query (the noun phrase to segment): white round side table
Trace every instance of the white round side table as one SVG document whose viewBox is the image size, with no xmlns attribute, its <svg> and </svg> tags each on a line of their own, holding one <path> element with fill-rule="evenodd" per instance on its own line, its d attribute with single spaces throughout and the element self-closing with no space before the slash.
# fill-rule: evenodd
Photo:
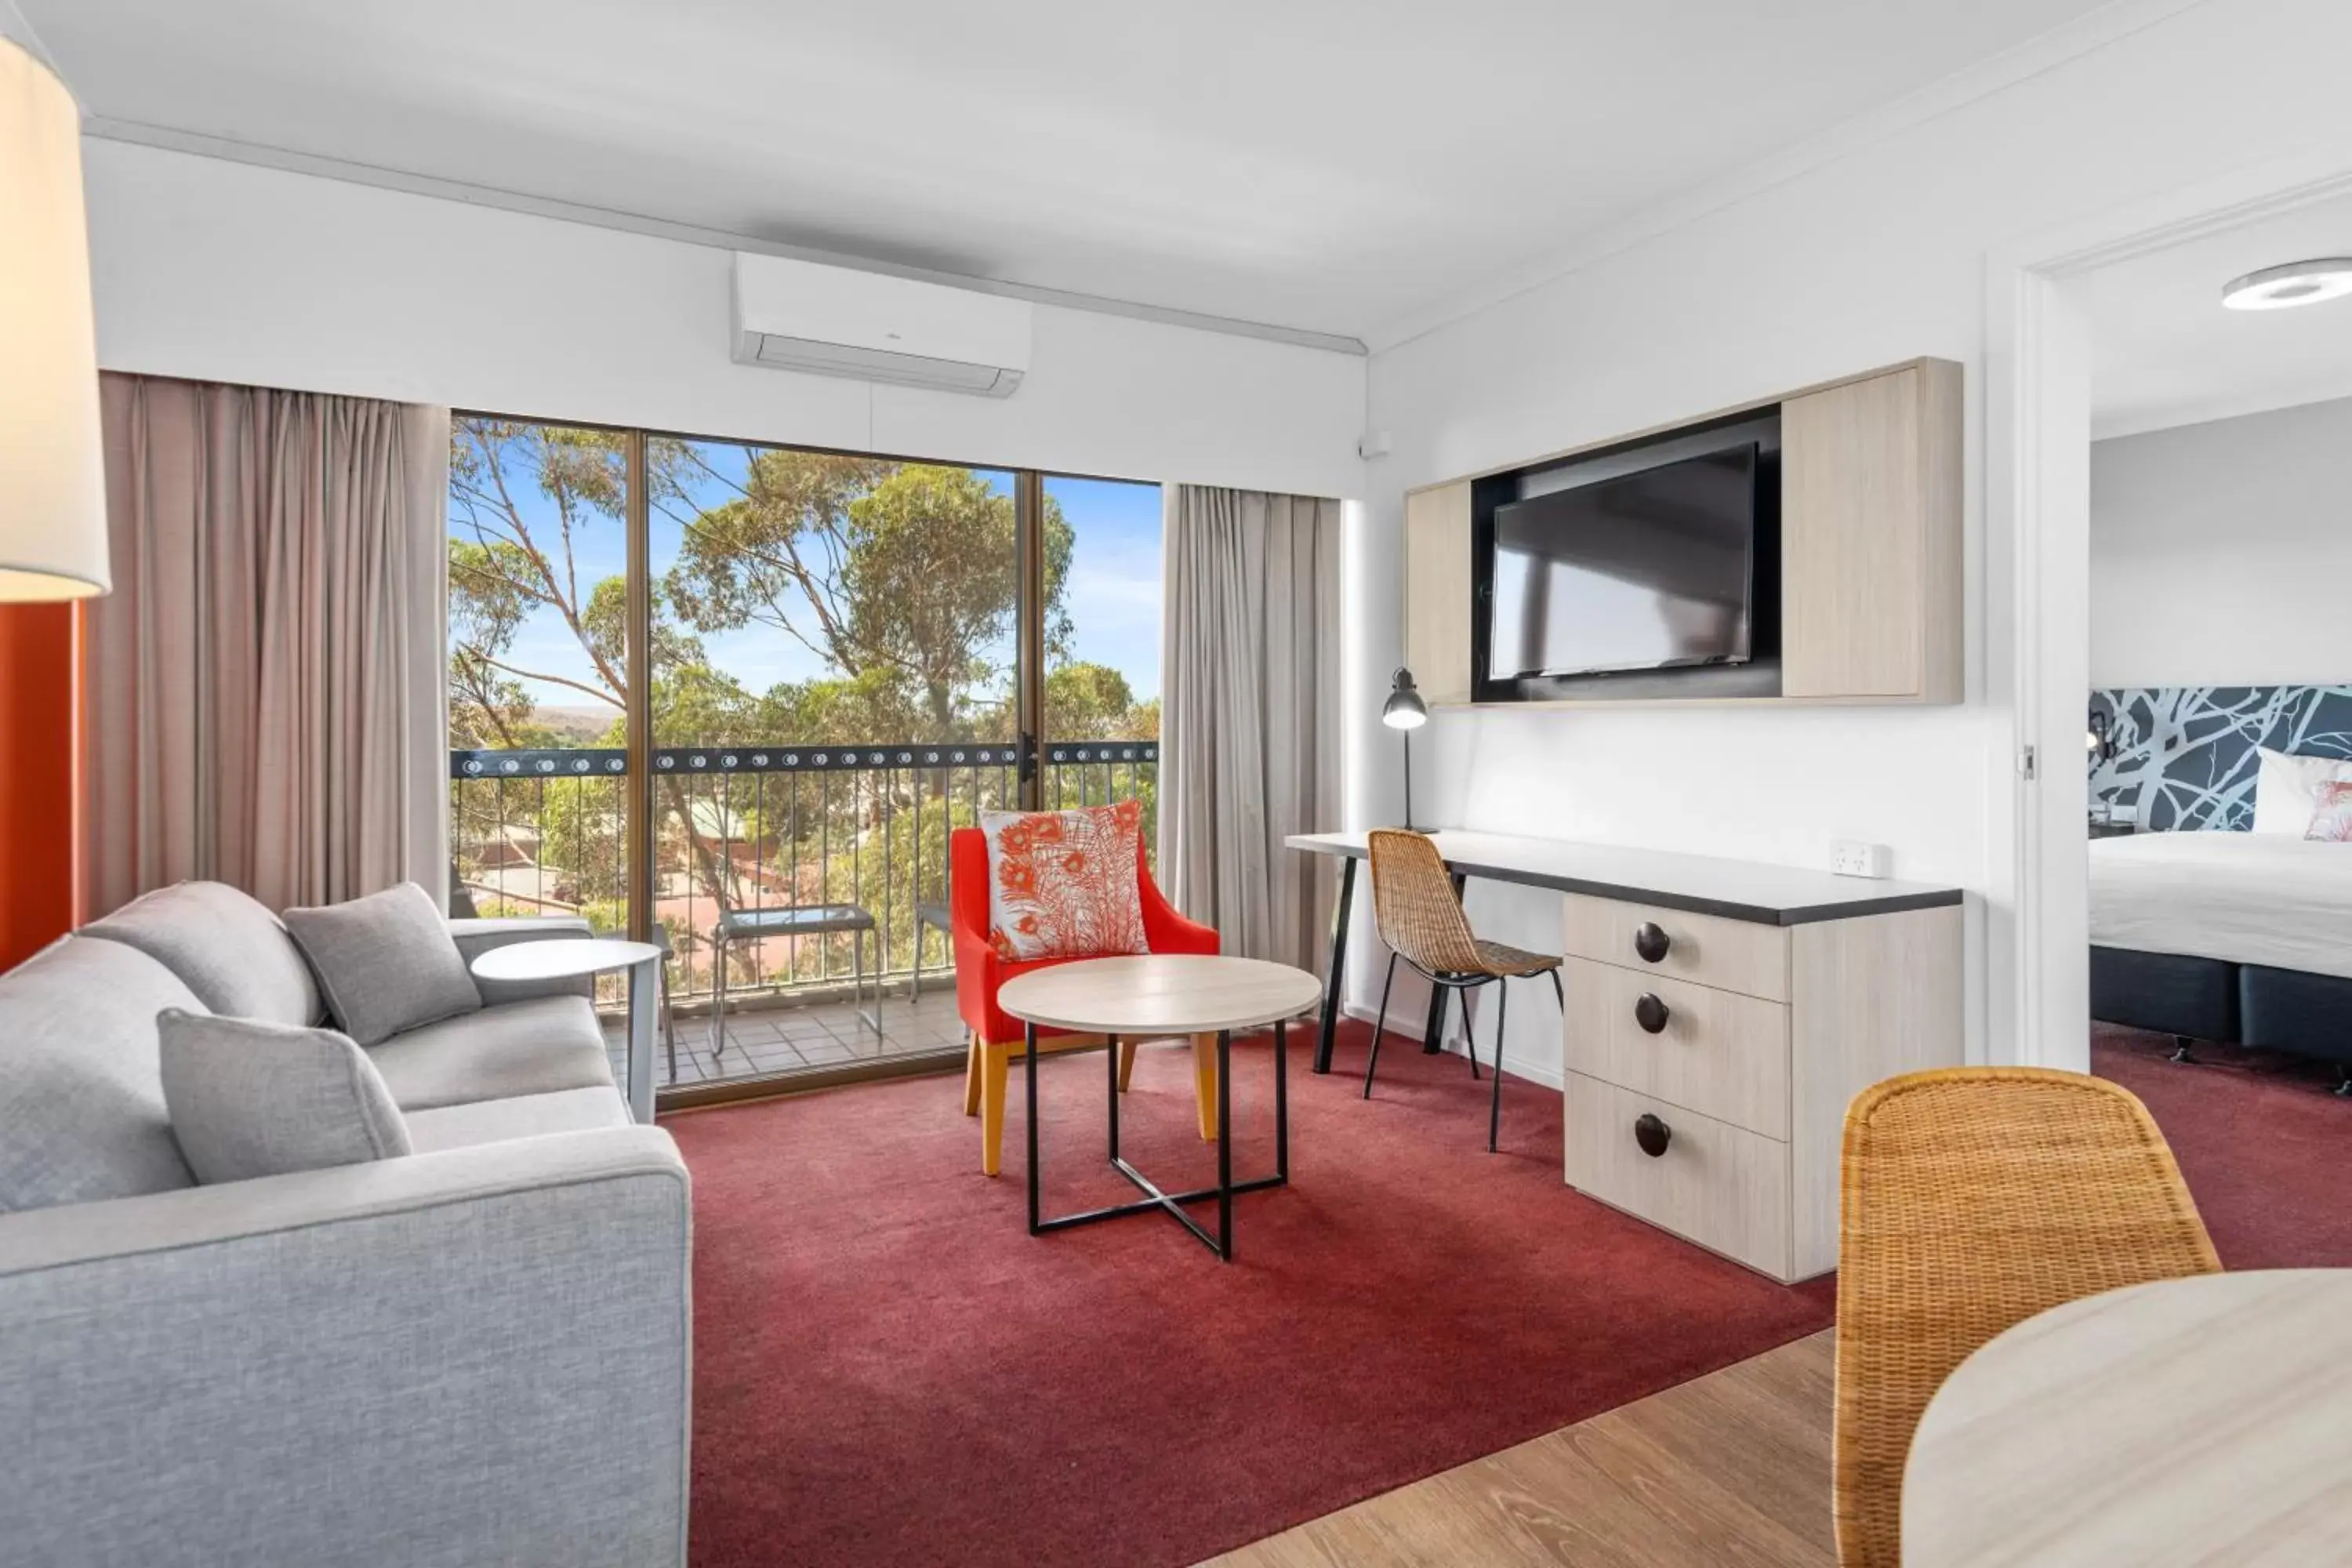
<svg viewBox="0 0 2352 1568">
<path fill-rule="evenodd" d="M 556 938 L 512 942 L 484 952 L 473 961 L 470 971 L 480 979 L 508 982 L 531 982 L 583 977 L 621 969 L 629 971 L 627 1097 L 634 1120 L 645 1124 L 654 1121 L 653 1030 L 659 963 L 666 951 L 658 944 L 608 938 Z"/>
</svg>

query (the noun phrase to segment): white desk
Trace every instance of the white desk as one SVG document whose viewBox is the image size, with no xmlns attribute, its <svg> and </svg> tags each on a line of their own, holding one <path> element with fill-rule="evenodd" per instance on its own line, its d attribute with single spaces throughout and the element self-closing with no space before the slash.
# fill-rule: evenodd
<svg viewBox="0 0 2352 1568">
<path fill-rule="evenodd" d="M 1959 1062 L 1963 1033 L 1961 889 L 1670 852 L 1445 829 L 1430 834 L 1458 887 L 1473 876 L 1554 890 L 1563 898 L 1558 952 L 1563 953 L 1564 1175 L 1578 1189 L 1785 1282 L 1835 1267 L 1840 1135 L 1846 1104 L 1862 1088 L 1899 1072 Z M 1290 848 L 1344 860 L 1314 1070 L 1329 1070 L 1357 862 L 1368 854 L 1365 834 L 1292 836 Z M 1438 1049 L 1448 991 L 1433 986 L 1423 1049 Z"/>
<path fill-rule="evenodd" d="M 2352 1532 L 2352 1269 L 2259 1271 L 2206 1276 L 2113 1291 L 2043 1312 L 2000 1335 L 1962 1363 L 1930 1402 L 1914 1439 L 1903 1481 L 1903 1557 L 1907 1567 L 2184 1568 L 2191 1564 L 2311 1564 L 2345 1561 Z"/>
<path fill-rule="evenodd" d="M 1780 927 L 1959 904 L 1964 894 L 1957 888 L 1840 877 L 1826 872 L 1675 852 L 1449 829 L 1427 830 L 1457 881 L 1475 877 Z M 1357 864 L 1368 855 L 1368 836 L 1359 831 L 1290 835 L 1285 844 L 1295 851 L 1343 858 L 1323 1018 L 1313 1070 L 1328 1073 L 1333 1030 L 1341 993 L 1342 963 Z M 1443 1025 L 1443 992 L 1433 997 L 1424 1048 L 1433 1050 Z"/>
</svg>

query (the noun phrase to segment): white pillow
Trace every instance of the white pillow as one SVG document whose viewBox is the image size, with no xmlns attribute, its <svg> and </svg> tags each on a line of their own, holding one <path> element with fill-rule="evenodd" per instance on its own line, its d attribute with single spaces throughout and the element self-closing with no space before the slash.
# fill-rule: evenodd
<svg viewBox="0 0 2352 1568">
<path fill-rule="evenodd" d="M 2352 780 L 2352 760 L 2329 757 L 2293 755 L 2258 747 L 2259 761 L 2252 833 L 2303 837 L 2317 812 L 2319 786 L 2326 783 Z"/>
</svg>

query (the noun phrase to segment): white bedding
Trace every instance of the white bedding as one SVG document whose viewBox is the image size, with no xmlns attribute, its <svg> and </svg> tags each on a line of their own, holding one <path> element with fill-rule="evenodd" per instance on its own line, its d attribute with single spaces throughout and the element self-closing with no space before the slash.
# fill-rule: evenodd
<svg viewBox="0 0 2352 1568">
<path fill-rule="evenodd" d="M 2139 834 L 2090 841 L 2089 921 L 2092 944 L 2145 952 L 2192 955 L 2352 978 L 2352 844 L 2307 841 L 2293 837 L 2224 831 Z"/>
</svg>

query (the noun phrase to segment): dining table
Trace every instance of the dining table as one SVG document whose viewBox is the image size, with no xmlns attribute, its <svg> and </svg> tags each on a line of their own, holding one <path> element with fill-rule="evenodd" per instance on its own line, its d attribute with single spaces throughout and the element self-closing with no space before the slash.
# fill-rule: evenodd
<svg viewBox="0 0 2352 1568">
<path fill-rule="evenodd" d="M 2025 1320 L 1976 1350 L 1943 1384 L 1925 1411 L 1906 1463 L 1901 1521 L 1905 1568 L 2302 1568 L 2352 1561 L 2352 1268 L 2308 1268 L 2221 1273 L 2128 1287 L 2072 1302 Z"/>
</svg>

